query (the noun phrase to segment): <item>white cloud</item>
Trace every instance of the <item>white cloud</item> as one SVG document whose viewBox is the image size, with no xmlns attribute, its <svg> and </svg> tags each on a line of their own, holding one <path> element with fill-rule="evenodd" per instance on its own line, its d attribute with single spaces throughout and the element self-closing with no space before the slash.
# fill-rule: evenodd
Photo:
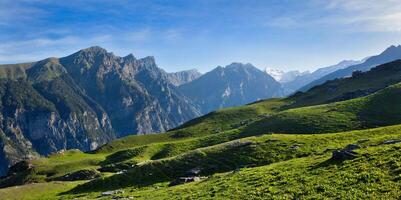
<svg viewBox="0 0 401 200">
<path fill-rule="evenodd" d="M 395 32 L 401 31 L 401 1 L 397 0 L 332 0 L 330 1 L 324 1 L 326 5 L 324 7 L 326 11 L 334 11 L 338 12 L 336 15 L 322 18 L 319 22 L 327 22 L 334 23 L 342 25 L 347 25 L 354 26 L 355 29 L 359 29 L 361 31 L 386 32 Z"/>
<path fill-rule="evenodd" d="M 83 42 L 81 38 L 68 36 L 66 37 L 57 39 L 41 38 L 19 41 L 3 42 L 5 43 L 0 44 L 0 63 L 22 62 L 33 61 L 50 57 L 63 55 L 60 53 L 71 48 L 72 46 Z"/>
<path fill-rule="evenodd" d="M 337 27 L 337 30 L 341 30 L 367 32 L 401 32 L 401 0 L 319 0 L 310 0 L 309 9 L 302 10 L 291 14 L 286 13 L 285 15 L 270 18 L 265 25 L 274 27 L 285 28 L 312 27 L 321 26 L 343 26 L 340 28 Z"/>
<path fill-rule="evenodd" d="M 142 55 L 135 55 L 138 56 L 146 56 L 151 55 L 155 52 L 148 51 L 149 44 L 157 44 L 161 45 L 167 42 L 177 42 L 182 39 L 181 34 L 182 29 L 176 29 L 156 30 L 148 28 L 133 30 L 107 29 L 107 31 L 102 31 L 101 27 L 97 34 L 74 34 L 70 32 L 61 32 L 58 38 L 51 38 L 46 36 L 49 32 L 36 33 L 32 39 L 25 39 L 5 41 L 0 44 L 0 63 L 13 63 L 20 62 L 35 61 L 49 57 L 62 57 L 79 50 L 80 49 L 96 45 L 101 46 L 117 54 L 122 56 L 129 53 L 138 53 Z"/>
<path fill-rule="evenodd" d="M 4 0 L 0 1 L 0 25 L 6 26 L 7 25 L 13 25 L 16 23 L 35 20 L 46 16 L 47 12 L 45 10 L 36 8 L 27 3 L 33 3 L 34 1 L 12 0 Z"/>
<path fill-rule="evenodd" d="M 327 1 L 322 1 L 326 3 L 326 8 L 333 9 L 334 9 L 338 8 L 343 9 L 350 11 L 358 11 L 377 10 L 395 10 L 393 6 L 400 7 L 399 3 L 401 3 L 397 0 L 379 0 L 381 1 L 375 0 L 331 0 Z"/>
<path fill-rule="evenodd" d="M 299 25 L 299 22 L 297 22 L 297 19 L 293 17 L 289 17 L 290 16 L 286 17 L 281 17 L 275 18 L 271 20 L 270 20 L 264 25 L 269 26 L 275 27 L 286 28 L 295 27 Z"/>
</svg>

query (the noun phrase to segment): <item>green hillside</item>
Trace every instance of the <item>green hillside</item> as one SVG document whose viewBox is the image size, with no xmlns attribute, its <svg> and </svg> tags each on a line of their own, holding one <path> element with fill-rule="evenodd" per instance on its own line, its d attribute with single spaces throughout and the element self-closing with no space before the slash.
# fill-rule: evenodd
<svg viewBox="0 0 401 200">
<path fill-rule="evenodd" d="M 215 175 L 199 183 L 193 183 L 175 187 L 157 188 L 148 188 L 142 191 L 138 190 L 120 195 L 128 197 L 132 196 L 136 199 L 175 199 L 177 198 L 188 199 L 304 199 L 397 199 L 401 195 L 400 162 L 401 162 L 400 145 L 393 145 L 389 146 L 371 147 L 357 151 L 364 155 L 357 159 L 340 163 L 336 163 L 329 161 L 330 155 L 321 155 L 294 159 L 260 167 L 243 169 L 236 173 L 230 172 Z"/>
<path fill-rule="evenodd" d="M 187 197 L 192 199 L 217 197 L 226 198 L 270 198 L 274 195 L 282 195 L 291 198 L 299 197 L 318 198 L 323 196 L 340 198 L 352 194 L 355 199 L 382 193 L 388 198 L 399 196 L 400 173 L 399 144 L 383 144 L 383 141 L 401 139 L 401 125 L 387 127 L 358 131 L 316 135 L 308 134 L 299 135 L 287 134 L 275 134 L 244 138 L 240 140 L 190 151 L 179 156 L 148 162 L 120 175 L 105 175 L 104 178 L 86 183 L 73 189 L 76 185 L 83 182 L 65 182 L 65 184 L 54 182 L 38 184 L 51 188 L 48 194 L 48 199 L 98 198 L 102 191 L 121 189 L 126 192 L 114 196 L 144 198 L 166 199 L 182 197 Z M 168 187 L 169 182 L 177 175 L 196 166 L 201 166 L 205 171 L 201 174 L 208 177 L 200 182 Z M 330 161 L 332 149 L 342 148 L 349 144 L 358 144 L 362 148 L 356 151 L 360 154 L 356 159 L 342 162 Z M 40 191 L 35 185 L 21 186 L 19 192 L 29 192 Z M 15 188 L 0 189 L 0 195 L 11 196 L 9 192 L 16 192 Z M 66 160 L 53 158 L 52 162 Z M 352 184 L 352 189 L 347 187 Z M 249 194 L 251 187 L 253 192 Z M 106 199 L 111 197 L 102 197 Z"/>
<path fill-rule="evenodd" d="M 270 99 L 250 104 L 250 105 L 228 108 L 212 112 L 204 116 L 192 120 L 175 129 L 163 134 L 156 134 L 135 136 L 128 136 L 111 142 L 99 148 L 96 152 L 99 153 L 112 152 L 117 150 L 139 145 L 143 145 L 155 142 L 164 142 L 181 140 L 203 136 L 211 135 L 242 127 L 279 111 L 281 107 L 289 103 L 284 99 Z"/>
<path fill-rule="evenodd" d="M 308 107 L 304 107 L 286 110 L 272 115 L 256 122 L 244 131 L 263 133 L 271 132 L 280 133 L 321 133 L 336 132 L 359 129 L 370 128 L 389 125 L 400 124 L 401 120 L 400 116 L 401 110 L 400 101 L 401 103 L 401 84 L 395 84 L 368 96 L 335 103 L 326 104 Z"/>
<path fill-rule="evenodd" d="M 105 189 L 111 190 L 130 186 L 133 187 L 142 187 L 162 182 L 171 181 L 178 177 L 186 175 L 184 174 L 194 168 L 202 168 L 201 175 L 209 176 L 215 173 L 222 172 L 226 172 L 245 167 L 249 167 L 260 166 L 301 157 L 306 157 L 324 154 L 331 152 L 330 149 L 336 149 L 344 147 L 348 144 L 357 144 L 360 140 L 359 144 L 363 146 L 375 146 L 386 140 L 401 138 L 400 126 L 394 127 L 384 128 L 374 130 L 318 135 L 300 135 L 270 134 L 257 137 L 248 137 L 216 145 L 212 145 L 205 148 L 198 148 L 194 150 L 183 153 L 177 156 L 145 162 L 131 169 L 127 173 L 120 175 L 116 175 L 93 181 L 78 188 L 77 191 L 101 191 Z M 363 140 L 369 138 L 369 142 Z"/>
</svg>

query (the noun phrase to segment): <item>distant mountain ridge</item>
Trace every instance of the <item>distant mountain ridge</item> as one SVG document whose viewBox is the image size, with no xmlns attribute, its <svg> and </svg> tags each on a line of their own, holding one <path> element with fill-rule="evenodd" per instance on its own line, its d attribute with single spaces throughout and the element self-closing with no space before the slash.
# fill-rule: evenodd
<svg viewBox="0 0 401 200">
<path fill-rule="evenodd" d="M 279 97 L 283 96 L 283 91 L 280 84 L 274 78 L 250 64 L 233 63 L 225 67 L 218 67 L 207 73 L 195 80 L 186 84 L 179 86 L 179 90 L 186 96 L 193 100 L 199 107 L 203 114 L 214 110 L 226 107 L 247 104 L 262 99 L 274 97 Z"/>
<path fill-rule="evenodd" d="M 401 45 L 395 46 L 393 45 L 388 48 L 380 54 L 375 56 L 368 57 L 368 58 L 363 60 L 363 62 L 353 65 L 347 67 L 339 70 L 337 70 L 322 77 L 306 85 L 299 90 L 304 91 L 306 91 L 311 88 L 317 85 L 323 84 L 324 82 L 338 78 L 348 77 L 351 76 L 354 71 L 358 70 L 363 72 L 367 71 L 376 66 L 393 61 L 399 59 L 401 59 Z"/>
<path fill-rule="evenodd" d="M 288 95 L 298 90 L 304 86 L 324 76 L 337 70 L 345 68 L 352 65 L 358 64 L 362 61 L 346 60 L 344 60 L 335 65 L 319 68 L 313 72 L 311 73 L 304 73 L 297 76 L 293 78 L 293 80 L 286 82 L 282 83 L 284 90 L 285 88 L 286 95 Z"/>
</svg>

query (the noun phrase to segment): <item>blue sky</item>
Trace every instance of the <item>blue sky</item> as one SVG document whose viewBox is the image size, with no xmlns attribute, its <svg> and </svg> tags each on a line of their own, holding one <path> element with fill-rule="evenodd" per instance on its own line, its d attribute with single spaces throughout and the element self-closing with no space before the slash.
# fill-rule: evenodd
<svg viewBox="0 0 401 200">
<path fill-rule="evenodd" d="M 361 59 L 367 56 L 378 54 L 390 45 L 401 44 L 401 1 L 397 0 L 227 0 L 176 0 L 166 1 L 88 0 L 53 1 L 49 0 L 0 0 L 0 63 L 13 63 L 38 60 L 48 57 L 58 57 L 70 54 L 80 49 L 95 45 L 101 46 L 121 56 L 133 53 L 137 58 L 151 55 L 155 56 L 158 65 L 168 71 L 175 71 L 192 68 L 196 68 L 203 72 L 207 71 L 219 65 L 224 66 L 232 62 L 240 62 L 251 63 L 260 68 L 271 67 L 286 70 L 311 70 L 336 63 L 345 59 Z"/>
</svg>

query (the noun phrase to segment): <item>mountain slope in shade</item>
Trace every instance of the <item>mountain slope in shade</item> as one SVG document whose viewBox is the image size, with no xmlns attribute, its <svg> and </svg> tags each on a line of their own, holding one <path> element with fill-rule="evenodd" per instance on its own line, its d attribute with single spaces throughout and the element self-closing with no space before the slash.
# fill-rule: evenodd
<svg viewBox="0 0 401 200">
<path fill-rule="evenodd" d="M 167 76 L 170 81 L 173 85 L 178 86 L 183 84 L 188 83 L 198 78 L 202 75 L 199 71 L 195 69 L 190 69 L 192 70 L 187 70 L 176 72 L 171 73 L 167 73 Z"/>
<path fill-rule="evenodd" d="M 226 107 L 247 104 L 262 99 L 274 97 L 279 97 L 283 95 L 281 85 L 270 76 L 264 72 L 249 64 L 233 63 L 225 67 L 218 67 L 195 80 L 187 84 L 181 85 L 179 88 L 182 93 L 193 100 L 196 104 L 200 106 L 202 113 L 207 113 L 214 110 Z"/>
<path fill-rule="evenodd" d="M 69 77 L 64 67 L 60 64 L 58 59 L 51 58 L 34 63 L 23 70 L 1 75 L 0 84 L 0 107 L 1 111 L 0 144 L 0 173 L 3 174 L 6 170 L 8 166 L 28 157 L 37 156 L 38 154 L 45 155 L 59 150 L 75 148 L 87 151 L 94 149 L 103 144 L 115 138 L 114 132 L 111 126 L 110 119 L 104 109 L 87 96 L 84 91 L 75 84 L 74 80 Z M 10 71 L 15 70 L 14 66 L 2 66 L 3 71 Z"/>
<path fill-rule="evenodd" d="M 304 86 L 324 76 L 337 70 L 345 68 L 352 65 L 359 64 L 360 62 L 361 61 L 345 60 L 344 60 L 335 65 L 320 68 L 315 71 L 311 73 L 305 73 L 295 77 L 292 81 L 285 82 L 283 83 L 283 87 L 285 90 L 287 95 L 292 93 L 298 90 Z"/>
<path fill-rule="evenodd" d="M 192 105 L 191 101 L 178 92 L 176 87 L 171 85 L 165 72 L 158 68 L 152 56 L 137 60 L 133 55 L 121 57 L 116 56 L 99 47 L 92 47 L 63 58 L 51 58 L 32 63 L 0 66 L 0 174 L 4 174 L 7 167 L 22 159 L 40 155 L 47 155 L 60 150 L 76 148 L 85 151 L 92 150 L 115 138 L 131 134 L 140 134 L 166 131 L 183 123 L 199 115 L 199 111 Z"/>
<path fill-rule="evenodd" d="M 401 59 L 401 45 L 397 46 L 392 46 L 388 48 L 383 52 L 381 54 L 367 58 L 363 63 L 352 65 L 343 69 L 338 70 L 328 74 L 306 85 L 299 90 L 304 91 L 306 91 L 311 88 L 317 85 L 323 84 L 324 82 L 338 78 L 348 77 L 352 75 L 353 72 L 358 70 L 363 72 L 367 71 L 376 66 L 393 61 L 399 59 Z"/>
</svg>

